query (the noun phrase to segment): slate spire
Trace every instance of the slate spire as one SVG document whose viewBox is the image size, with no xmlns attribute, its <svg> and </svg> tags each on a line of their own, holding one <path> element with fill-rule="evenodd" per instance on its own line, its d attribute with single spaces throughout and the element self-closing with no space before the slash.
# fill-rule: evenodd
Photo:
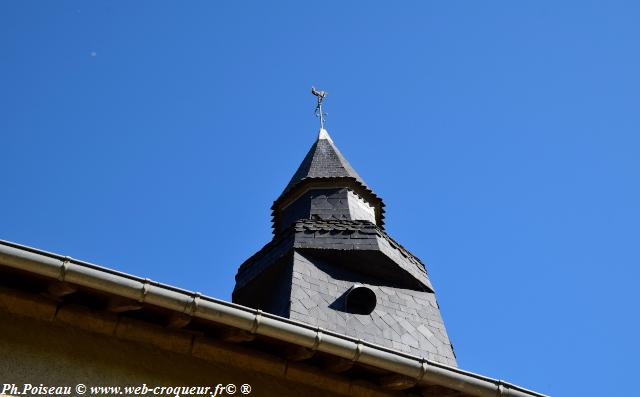
<svg viewBox="0 0 640 397">
<path fill-rule="evenodd" d="M 304 180 L 310 178 L 351 178 L 365 187 L 367 186 L 364 181 L 344 157 L 334 143 L 326 129 L 320 129 L 316 142 L 314 143 L 282 193 L 283 195 Z"/>
<path fill-rule="evenodd" d="M 371 221 L 381 227 L 384 227 L 384 202 L 368 186 L 343 155 L 334 143 L 327 130 L 321 127 L 317 139 L 304 158 L 291 179 L 273 205 L 273 212 L 274 232 L 277 233 L 286 226 L 281 224 L 282 213 L 284 209 L 306 192 L 313 190 L 337 188 L 348 189 L 358 196 L 362 205 L 371 209 L 373 215 Z M 342 217 L 343 214 L 333 214 L 335 219 L 355 219 Z M 325 215 L 331 215 L 327 211 Z"/>
</svg>

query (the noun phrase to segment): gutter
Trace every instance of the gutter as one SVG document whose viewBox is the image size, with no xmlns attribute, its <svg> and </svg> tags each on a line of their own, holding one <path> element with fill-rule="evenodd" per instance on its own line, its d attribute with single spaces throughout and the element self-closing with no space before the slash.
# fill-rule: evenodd
<svg viewBox="0 0 640 397">
<path fill-rule="evenodd" d="M 0 264 L 61 281 L 163 308 L 293 344 L 348 360 L 386 370 L 415 380 L 417 385 L 438 385 L 478 397 L 548 397 L 503 381 L 486 377 L 415 356 L 396 351 L 361 340 L 253 309 L 138 277 L 78 260 L 0 240 Z"/>
</svg>

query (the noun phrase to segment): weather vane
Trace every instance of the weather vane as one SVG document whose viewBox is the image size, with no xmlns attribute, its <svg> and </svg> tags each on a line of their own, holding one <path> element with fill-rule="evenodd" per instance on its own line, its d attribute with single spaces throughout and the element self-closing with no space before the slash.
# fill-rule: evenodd
<svg viewBox="0 0 640 397">
<path fill-rule="evenodd" d="M 320 125 L 321 129 L 324 129 L 324 116 L 327 114 L 323 112 L 322 107 L 322 103 L 324 99 L 328 93 L 324 91 L 320 91 L 315 89 L 315 87 L 311 87 L 311 93 L 315 96 L 317 97 L 317 104 L 315 109 L 315 113 L 316 117 L 319 117 L 320 121 Z"/>
</svg>

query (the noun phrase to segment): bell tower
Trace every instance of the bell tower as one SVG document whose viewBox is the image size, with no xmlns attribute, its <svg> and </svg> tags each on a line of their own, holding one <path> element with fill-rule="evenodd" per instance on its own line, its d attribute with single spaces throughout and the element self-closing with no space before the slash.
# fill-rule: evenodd
<svg viewBox="0 0 640 397">
<path fill-rule="evenodd" d="M 434 291 L 423 263 L 388 235 L 384 229 L 384 203 L 365 183 L 337 148 L 322 124 L 318 137 L 288 184 L 272 206 L 274 236 L 270 242 L 243 263 L 238 270 L 233 297 L 234 302 L 336 332 L 456 367 L 455 356 L 441 317 Z"/>
</svg>

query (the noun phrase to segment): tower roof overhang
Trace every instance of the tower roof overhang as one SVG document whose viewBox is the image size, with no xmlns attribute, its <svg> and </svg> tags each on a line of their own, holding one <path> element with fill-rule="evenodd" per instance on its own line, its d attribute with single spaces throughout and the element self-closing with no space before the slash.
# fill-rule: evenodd
<svg viewBox="0 0 640 397">
<path fill-rule="evenodd" d="M 384 209 L 385 205 L 382 199 L 378 196 L 366 185 L 362 183 L 357 179 L 349 176 L 344 177 L 315 177 L 303 178 L 293 186 L 284 192 L 273 204 L 271 208 L 274 233 L 281 231 L 281 222 L 280 215 L 282 210 L 302 196 L 308 191 L 314 189 L 330 188 L 338 186 L 350 189 L 356 194 L 373 206 L 375 213 L 376 224 L 381 228 L 384 228 Z"/>
</svg>

